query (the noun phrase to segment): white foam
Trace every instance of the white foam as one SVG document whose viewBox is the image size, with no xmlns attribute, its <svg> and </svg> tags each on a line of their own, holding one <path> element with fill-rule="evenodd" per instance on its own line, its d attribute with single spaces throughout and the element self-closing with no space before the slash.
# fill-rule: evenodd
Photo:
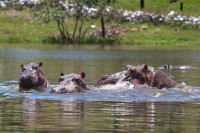
<svg viewBox="0 0 200 133">
<path fill-rule="evenodd" d="M 158 92 L 157 91 L 155 95 L 152 95 L 152 97 L 159 97 L 163 95 L 163 93 Z"/>
<path fill-rule="evenodd" d="M 129 82 L 119 82 L 117 83 L 113 85 L 114 84 L 104 85 L 99 87 L 95 87 L 95 89 L 102 90 L 123 90 L 130 89 L 134 88 L 134 85 Z"/>
</svg>

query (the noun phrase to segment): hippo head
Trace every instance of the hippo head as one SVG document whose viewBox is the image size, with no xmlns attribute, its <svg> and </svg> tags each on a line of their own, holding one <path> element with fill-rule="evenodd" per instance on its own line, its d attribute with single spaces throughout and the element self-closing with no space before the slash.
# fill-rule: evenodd
<svg viewBox="0 0 200 133">
<path fill-rule="evenodd" d="M 101 75 L 97 80 L 95 86 L 98 87 L 102 86 L 103 85 L 112 84 L 116 84 L 119 79 L 120 78 L 114 77 L 116 76 L 106 75 Z"/>
<path fill-rule="evenodd" d="M 21 65 L 21 69 L 22 71 L 21 75 L 19 79 L 19 86 L 22 88 L 32 88 L 37 87 L 42 84 L 46 83 L 48 81 L 44 82 L 46 81 L 40 79 L 42 79 L 41 75 L 42 76 L 43 74 L 43 78 L 46 78 L 46 77 L 43 72 L 40 68 L 43 64 L 41 61 L 39 64 L 31 63 L 27 65 Z"/>
<path fill-rule="evenodd" d="M 84 79 L 85 75 L 84 71 L 83 73 L 82 71 L 81 75 L 75 74 L 69 74 L 65 75 L 62 73 L 61 73 L 59 78 L 58 81 L 59 83 L 57 87 L 53 88 L 52 87 L 51 93 L 71 93 L 80 92 L 85 90 L 89 90 L 89 89 L 86 85 L 86 84 L 83 79 Z"/>
<path fill-rule="evenodd" d="M 126 77 L 122 80 L 124 81 L 128 81 L 130 82 L 136 86 L 145 84 L 147 85 L 151 85 L 153 81 L 153 74 L 151 70 L 149 70 L 147 65 L 145 65 L 140 69 L 138 69 L 134 67 L 130 67 L 127 71 L 126 75 L 125 73 Z"/>
</svg>

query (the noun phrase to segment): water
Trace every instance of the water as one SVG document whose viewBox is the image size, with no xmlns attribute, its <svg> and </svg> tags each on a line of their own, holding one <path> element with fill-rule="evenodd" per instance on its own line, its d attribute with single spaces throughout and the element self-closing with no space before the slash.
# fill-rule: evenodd
<svg viewBox="0 0 200 133">
<path fill-rule="evenodd" d="M 0 131 L 3 132 L 89 132 L 199 132 L 200 118 L 200 69 L 185 71 L 180 70 L 164 71 L 178 83 L 183 83 L 191 87 L 191 89 L 186 88 L 182 89 L 173 88 L 168 90 L 164 89 L 160 90 L 143 86 L 135 88 L 127 83 L 120 83 L 114 86 L 110 85 L 99 88 L 93 88 L 96 79 L 103 74 L 110 74 L 124 70 L 127 64 L 146 64 L 157 67 L 164 64 L 183 65 L 191 65 L 195 67 L 199 67 L 200 61 L 200 50 L 149 50 L 145 49 L 137 50 L 105 50 L 99 49 L 93 50 L 89 50 L 78 48 L 75 49 L 63 47 L 51 46 L 48 45 L 43 47 L 37 48 L 33 46 L 30 49 L 23 46 L 0 46 Z M 50 87 L 43 90 L 18 91 L 18 79 L 21 72 L 20 65 L 32 62 L 39 63 L 41 60 L 43 63 L 42 69 L 46 74 L 50 83 Z M 56 86 L 60 73 L 80 73 L 84 71 L 86 75 L 85 81 L 92 90 L 84 93 L 68 94 L 55 94 L 49 93 L 52 87 Z"/>
</svg>

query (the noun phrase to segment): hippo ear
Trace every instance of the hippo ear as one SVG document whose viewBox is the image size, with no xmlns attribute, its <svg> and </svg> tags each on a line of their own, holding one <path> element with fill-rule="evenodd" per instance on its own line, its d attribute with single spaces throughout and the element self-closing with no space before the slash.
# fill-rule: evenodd
<svg viewBox="0 0 200 133">
<path fill-rule="evenodd" d="M 131 69 L 131 65 L 127 65 L 126 68 L 127 71 L 130 67 Z"/>
<path fill-rule="evenodd" d="M 23 66 L 25 65 L 21 64 L 21 68 L 25 67 Z"/>
<path fill-rule="evenodd" d="M 60 76 L 64 76 L 64 73 L 61 73 Z"/>
<path fill-rule="evenodd" d="M 85 73 L 83 71 L 81 74 L 81 78 L 84 79 L 85 77 Z"/>
<path fill-rule="evenodd" d="M 148 65 L 145 64 L 142 70 L 143 71 L 147 71 L 148 69 Z"/>
<path fill-rule="evenodd" d="M 44 64 L 42 62 L 39 62 L 38 66 L 40 67 Z"/>
</svg>

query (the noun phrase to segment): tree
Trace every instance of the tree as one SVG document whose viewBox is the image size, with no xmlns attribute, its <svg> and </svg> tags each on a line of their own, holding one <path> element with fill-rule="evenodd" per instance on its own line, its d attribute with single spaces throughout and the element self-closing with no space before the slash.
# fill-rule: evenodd
<svg viewBox="0 0 200 133">
<path fill-rule="evenodd" d="M 83 30 L 84 23 L 86 19 L 90 19 L 94 18 L 98 15 L 98 11 L 95 15 L 91 15 L 89 11 L 90 7 L 95 6 L 95 4 L 96 2 L 92 0 L 74 0 L 70 2 L 66 2 L 66 0 L 40 0 L 40 4 L 39 4 L 32 10 L 35 18 L 36 17 L 39 18 L 42 23 L 48 23 L 52 21 L 56 21 L 57 26 L 60 33 L 61 40 L 65 42 L 65 41 L 72 42 L 72 44 L 75 40 L 82 39 L 85 35 L 89 28 L 91 24 L 86 27 L 86 25 L 84 31 Z M 75 23 L 72 31 L 67 27 L 69 27 L 68 22 L 69 20 L 73 20 Z"/>
<path fill-rule="evenodd" d="M 60 35 L 62 41 L 65 42 L 65 41 L 73 43 L 75 40 L 79 40 L 84 38 L 89 29 L 92 24 L 96 19 L 101 18 L 102 19 L 105 14 L 105 8 L 110 2 L 110 0 L 73 0 L 69 1 L 63 0 L 40 0 L 40 3 L 36 5 L 33 9 L 33 13 L 34 17 L 39 18 L 40 22 L 45 23 L 50 23 L 51 21 L 55 21 L 57 25 Z M 74 21 L 73 30 L 69 30 L 69 26 L 73 26 L 68 24 L 70 23 L 68 23 L 70 20 Z M 90 22 L 90 24 L 86 25 L 85 22 L 86 21 Z M 102 22 L 103 22 L 104 25 L 104 19 Z"/>
</svg>

